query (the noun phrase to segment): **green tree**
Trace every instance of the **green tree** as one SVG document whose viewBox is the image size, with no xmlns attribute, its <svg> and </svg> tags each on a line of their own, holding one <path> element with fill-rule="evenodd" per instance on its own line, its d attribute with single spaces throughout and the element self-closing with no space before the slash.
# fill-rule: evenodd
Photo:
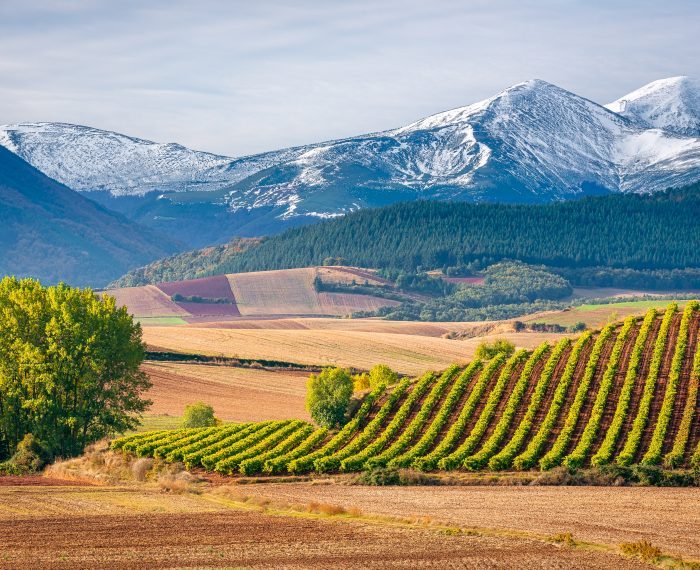
<svg viewBox="0 0 700 570">
<path fill-rule="evenodd" d="M 346 369 L 337 368 L 326 368 L 318 375 L 311 374 L 307 384 L 306 408 L 316 423 L 325 427 L 333 427 L 344 422 L 349 403 L 353 392 L 353 383 L 351 375 Z"/>
<path fill-rule="evenodd" d="M 116 308 L 114 297 L 96 295 L 92 290 L 73 288 L 64 284 L 44 288 L 37 280 L 8 278 L 0 279 L 0 458 L 11 457 L 26 434 L 31 434 L 44 446 L 51 457 L 77 455 L 88 444 L 108 435 L 135 428 L 139 423 L 138 415 L 151 404 L 141 396 L 150 386 L 149 378 L 139 369 L 145 355 L 141 329 L 124 308 Z"/>
<path fill-rule="evenodd" d="M 514 344 L 504 339 L 497 339 L 492 342 L 485 341 L 479 344 L 476 350 L 475 356 L 480 359 L 489 360 L 497 355 L 502 353 L 509 357 L 515 350 Z"/>
<path fill-rule="evenodd" d="M 196 402 L 185 407 L 183 421 L 183 428 L 208 427 L 212 427 L 217 425 L 220 421 L 215 417 L 213 407 L 203 402 Z"/>
<path fill-rule="evenodd" d="M 398 382 L 399 375 L 386 365 L 378 364 L 371 369 L 369 373 L 369 386 L 373 389 L 381 385 L 389 386 Z"/>
</svg>

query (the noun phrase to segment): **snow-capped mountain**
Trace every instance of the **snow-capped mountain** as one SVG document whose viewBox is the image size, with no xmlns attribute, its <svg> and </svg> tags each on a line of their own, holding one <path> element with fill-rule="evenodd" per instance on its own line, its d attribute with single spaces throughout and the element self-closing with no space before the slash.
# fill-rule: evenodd
<svg viewBox="0 0 700 570">
<path fill-rule="evenodd" d="M 77 190 L 110 192 L 108 205 L 199 246 L 235 235 L 259 235 L 320 218 L 337 216 L 356 209 L 421 198 L 518 202 L 542 202 L 582 195 L 615 192 L 652 192 L 700 180 L 700 140 L 692 129 L 692 117 L 697 117 L 692 80 L 674 78 L 650 84 L 607 108 L 539 79 L 520 83 L 482 102 L 440 113 L 398 129 L 234 159 L 190 150 L 178 145 L 159 144 L 86 127 L 49 123 L 0 126 L 0 142 L 43 172 Z"/>
<path fill-rule="evenodd" d="M 652 82 L 634 91 L 607 105 L 607 108 L 632 120 L 645 127 L 662 129 L 685 136 L 700 137 L 700 81 L 686 76 L 679 76 Z"/>
</svg>

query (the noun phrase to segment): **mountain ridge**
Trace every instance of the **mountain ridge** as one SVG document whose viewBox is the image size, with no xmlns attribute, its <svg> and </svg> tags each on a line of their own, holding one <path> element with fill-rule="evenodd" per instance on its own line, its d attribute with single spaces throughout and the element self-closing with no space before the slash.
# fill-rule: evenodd
<svg viewBox="0 0 700 570">
<path fill-rule="evenodd" d="M 89 128 L 50 123 L 28 123 L 0 127 L 0 145 L 7 146 L 41 170 L 109 207 L 195 247 L 228 241 L 232 236 L 251 237 L 322 219 L 337 217 L 362 208 L 420 199 L 532 203 L 619 192 L 648 193 L 686 185 L 700 180 L 700 138 L 658 128 L 628 114 L 618 112 L 537 78 L 517 84 L 479 102 L 432 115 L 399 128 L 238 158 L 202 153 L 174 144 L 161 144 Z"/>
</svg>

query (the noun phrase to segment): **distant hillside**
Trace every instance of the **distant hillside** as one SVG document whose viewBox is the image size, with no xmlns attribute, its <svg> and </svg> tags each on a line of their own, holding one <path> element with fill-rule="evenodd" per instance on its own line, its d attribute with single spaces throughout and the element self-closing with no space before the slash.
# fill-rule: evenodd
<svg viewBox="0 0 700 570">
<path fill-rule="evenodd" d="M 217 274 L 219 267 L 230 262 L 233 258 L 249 248 L 259 244 L 260 240 L 253 238 L 237 238 L 226 244 L 213 246 L 178 254 L 155 261 L 145 266 L 133 269 L 112 283 L 110 287 L 114 288 L 139 286 L 143 285 L 194 279 Z"/>
<path fill-rule="evenodd" d="M 513 259 L 561 269 L 573 283 L 583 280 L 590 285 L 615 285 L 615 279 L 630 285 L 651 288 L 694 288 L 700 280 L 700 183 L 686 188 L 652 195 L 617 195 L 540 205 L 517 205 L 454 203 L 427 201 L 398 204 L 379 209 L 365 210 L 315 225 L 296 229 L 262 240 L 260 244 L 210 263 L 209 250 L 187 253 L 187 262 L 211 275 L 320 265 L 329 259 L 331 263 L 405 271 L 440 268 L 461 271 L 484 266 L 503 259 Z M 143 283 L 151 269 L 147 268 L 133 276 Z M 181 279 L 186 274 L 174 272 L 171 277 Z"/>
<path fill-rule="evenodd" d="M 315 427 L 301 421 L 263 422 L 241 426 L 235 435 L 225 428 L 218 433 L 178 432 L 132 436 L 115 441 L 111 447 L 146 456 L 160 456 L 169 461 L 183 461 L 188 468 L 201 467 L 227 475 L 350 472 L 380 468 L 413 468 L 423 470 L 547 470 L 560 465 L 570 468 L 614 465 L 611 475 L 660 484 L 662 474 L 651 467 L 661 465 L 670 468 L 700 466 L 700 418 L 697 404 L 700 367 L 698 303 L 692 302 L 681 312 L 672 304 L 663 315 L 652 310 L 642 319 L 633 316 L 595 332 L 589 331 L 575 339 L 564 338 L 552 346 L 546 342 L 532 351 L 519 350 L 510 355 L 501 353 L 487 361 L 476 360 L 467 366 L 454 365 L 439 375 L 429 373 L 415 380 L 404 379 L 391 388 L 382 386 L 368 394 L 344 427 L 337 432 Z"/>
<path fill-rule="evenodd" d="M 103 285 L 131 268 L 176 251 L 176 245 L 131 222 L 124 217 L 109 211 L 63 185 L 49 178 L 4 148 L 0 148 L 0 275 L 32 276 L 48 283 L 65 281 L 73 285 Z"/>
</svg>

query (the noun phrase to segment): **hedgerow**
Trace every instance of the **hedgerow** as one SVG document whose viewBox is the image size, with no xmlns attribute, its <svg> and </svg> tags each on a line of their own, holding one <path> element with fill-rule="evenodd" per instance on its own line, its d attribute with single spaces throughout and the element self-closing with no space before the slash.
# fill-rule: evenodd
<svg viewBox="0 0 700 570">
<path fill-rule="evenodd" d="M 636 317 L 632 316 L 626 319 L 616 340 L 609 358 L 607 367 L 602 378 L 590 415 L 583 432 L 577 444 L 573 450 L 564 460 L 564 465 L 570 469 L 582 466 L 594 444 L 599 431 L 602 419 L 617 373 L 627 339 L 636 322 Z"/>
<path fill-rule="evenodd" d="M 423 396 L 431 384 L 435 382 L 435 375 L 432 373 L 428 373 L 419 380 L 390 422 L 377 439 L 365 448 L 354 455 L 346 458 L 342 461 L 340 466 L 342 471 L 355 471 L 363 468 L 368 459 L 375 456 L 384 449 L 388 442 L 392 440 L 396 434 L 404 425 L 414 406 Z"/>
<path fill-rule="evenodd" d="M 555 425 L 559 418 L 561 410 L 565 403 L 582 351 L 591 339 L 593 333 L 589 330 L 579 338 L 572 349 L 564 371 L 560 379 L 548 411 L 538 431 L 523 452 L 513 460 L 513 466 L 519 470 L 528 469 L 535 465 L 552 432 Z"/>
<path fill-rule="evenodd" d="M 463 433 L 486 389 L 494 376 L 506 360 L 506 355 L 502 353 L 495 356 L 482 371 L 459 415 L 437 447 L 427 455 L 414 461 L 414 467 L 423 471 L 427 471 L 435 469 L 441 459 L 450 453 Z"/>
<path fill-rule="evenodd" d="M 663 400 L 661 409 L 658 416 L 650 444 L 642 460 L 644 465 L 656 465 L 661 463 L 664 440 L 674 409 L 682 367 L 686 352 L 691 318 L 698 307 L 697 302 L 688 302 L 683 313 L 680 325 L 674 354 Z"/>
<path fill-rule="evenodd" d="M 500 470 L 509 468 L 531 430 L 536 415 L 540 408 L 560 359 L 572 342 L 568 338 L 560 341 L 554 348 L 539 378 L 525 414 L 507 445 L 489 460 L 489 469 Z"/>
<path fill-rule="evenodd" d="M 528 386 L 532 380 L 534 370 L 536 366 L 550 348 L 549 343 L 543 343 L 532 352 L 510 394 L 503 411 L 491 434 L 477 453 L 465 458 L 462 465 L 469 470 L 476 470 L 481 468 L 497 453 L 498 449 L 506 435 L 521 403 Z"/>
<path fill-rule="evenodd" d="M 586 399 L 589 395 L 589 389 L 595 373 L 597 365 L 606 342 L 610 339 L 616 326 L 611 323 L 600 332 L 589 357 L 583 377 L 579 385 L 573 402 L 569 410 L 563 427 L 550 451 L 541 458 L 539 463 L 541 469 L 547 470 L 560 464 L 570 442 L 579 419 L 580 413 Z"/>
<path fill-rule="evenodd" d="M 620 433 L 626 420 L 633 392 L 637 379 L 647 341 L 657 315 L 656 311 L 653 307 L 647 312 L 641 326 L 634 345 L 623 384 L 613 418 L 602 443 L 596 454 L 592 458 L 590 463 L 594 466 L 600 466 L 610 463 L 613 457 Z"/>
<path fill-rule="evenodd" d="M 406 428 L 393 443 L 383 452 L 376 456 L 369 459 L 364 467 L 367 469 L 373 469 L 386 466 L 395 458 L 399 456 L 411 445 L 422 429 L 439 402 L 447 387 L 459 370 L 459 366 L 450 366 L 443 374 L 435 384 L 433 388 L 424 401 L 419 411 Z"/>
<path fill-rule="evenodd" d="M 669 331 L 673 317 L 677 310 L 677 303 L 672 303 L 666 309 L 655 343 L 649 371 L 646 379 L 642 396 L 632 428 L 629 433 L 623 449 L 616 459 L 616 463 L 623 466 L 628 466 L 632 464 L 640 444 L 643 433 L 648 421 L 649 412 L 654 395 L 657 380 L 663 357 Z"/>
<path fill-rule="evenodd" d="M 442 458 L 438 464 L 439 469 L 449 470 L 454 469 L 461 465 L 465 458 L 471 454 L 485 433 L 510 379 L 517 367 L 527 358 L 528 352 L 524 350 L 519 350 L 509 358 L 502 370 L 496 383 L 490 393 L 485 406 L 470 434 L 460 446 L 448 456 Z"/>
</svg>

